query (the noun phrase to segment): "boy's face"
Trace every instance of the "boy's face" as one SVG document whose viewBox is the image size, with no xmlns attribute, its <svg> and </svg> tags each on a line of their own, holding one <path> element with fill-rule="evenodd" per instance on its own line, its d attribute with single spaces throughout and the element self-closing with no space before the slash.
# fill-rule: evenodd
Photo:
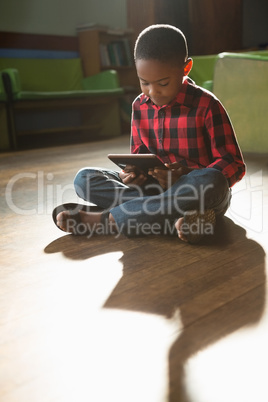
<svg viewBox="0 0 268 402">
<path fill-rule="evenodd" d="M 150 98 L 155 105 L 160 106 L 167 105 L 176 97 L 182 86 L 184 76 L 190 72 L 184 67 L 191 61 L 190 59 L 180 67 L 178 67 L 168 63 L 164 63 L 153 59 L 148 60 L 138 59 L 136 62 L 136 68 L 142 92 Z"/>
</svg>

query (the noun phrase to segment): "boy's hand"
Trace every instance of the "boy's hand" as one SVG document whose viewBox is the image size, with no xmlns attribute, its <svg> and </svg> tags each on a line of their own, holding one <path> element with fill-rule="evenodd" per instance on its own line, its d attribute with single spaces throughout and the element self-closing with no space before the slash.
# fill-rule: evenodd
<svg viewBox="0 0 268 402">
<path fill-rule="evenodd" d="M 132 185 L 141 186 L 146 182 L 147 178 L 147 177 L 141 170 L 136 167 L 131 165 L 127 165 L 124 170 L 122 170 L 119 174 L 119 176 L 124 184 L 131 186 Z"/>
<path fill-rule="evenodd" d="M 166 190 L 167 189 L 173 185 L 181 176 L 187 174 L 193 170 L 195 170 L 193 168 L 189 168 L 182 165 L 178 162 L 174 162 L 176 163 L 168 164 L 164 164 L 167 168 L 167 170 L 159 168 L 150 169 L 148 173 L 150 175 L 157 180 L 162 188 Z"/>
</svg>

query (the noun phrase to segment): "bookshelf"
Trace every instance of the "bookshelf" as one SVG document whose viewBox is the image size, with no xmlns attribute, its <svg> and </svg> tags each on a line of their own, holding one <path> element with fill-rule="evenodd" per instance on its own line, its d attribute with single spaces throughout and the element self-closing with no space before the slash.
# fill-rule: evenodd
<svg viewBox="0 0 268 402">
<path fill-rule="evenodd" d="M 78 32 L 79 51 L 82 62 L 84 74 L 85 77 L 96 74 L 106 69 L 114 69 L 118 72 L 120 84 L 122 87 L 129 88 L 138 88 L 139 86 L 133 59 L 133 32 L 105 29 L 83 29 Z"/>
</svg>

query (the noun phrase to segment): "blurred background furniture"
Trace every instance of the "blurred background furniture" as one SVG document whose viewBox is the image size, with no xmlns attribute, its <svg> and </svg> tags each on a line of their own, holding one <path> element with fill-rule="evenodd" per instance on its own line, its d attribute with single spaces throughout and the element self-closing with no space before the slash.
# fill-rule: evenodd
<svg viewBox="0 0 268 402">
<path fill-rule="evenodd" d="M 124 92 L 118 80 L 118 73 L 112 69 L 107 69 L 91 77 L 84 77 L 79 51 L 77 36 L 64 36 L 1 32 L 0 39 L 0 63 L 1 79 L 4 75 L 5 86 L 3 82 L 0 91 L 4 97 L 0 106 L 0 126 L 1 130 L 0 143 L 0 150 L 32 146 L 35 142 L 38 146 L 43 140 L 49 145 L 51 140 L 62 142 L 92 139 L 117 135 L 121 134 L 122 128 L 119 102 Z"/>
<path fill-rule="evenodd" d="M 268 131 L 267 116 L 268 94 L 268 52 L 246 53 L 241 54 L 233 53 L 224 53 L 220 54 L 215 63 L 213 82 L 213 92 L 221 101 L 225 107 L 232 121 L 242 151 L 254 153 L 264 153 L 268 152 Z"/>
<path fill-rule="evenodd" d="M 3 149 L 8 149 L 10 145 L 9 142 L 8 134 L 9 130 L 8 128 L 8 124 L 7 101 L 7 97 L 5 92 L 4 85 L 2 80 L 2 76 L 0 73 L 0 150 Z"/>
<path fill-rule="evenodd" d="M 243 53 L 231 53 L 225 52 L 217 55 L 193 56 L 193 67 L 190 76 L 197 84 L 211 91 L 220 99 L 227 111 L 231 119 L 241 148 L 243 152 L 258 153 L 264 153 L 268 152 L 268 136 L 267 115 L 268 93 L 268 51 L 254 51 Z"/>
<path fill-rule="evenodd" d="M 119 87 L 117 72 L 113 70 L 108 70 L 91 77 L 83 78 L 80 58 L 64 59 L 30 59 L 0 58 L 0 68 L 8 102 L 8 112 L 13 124 L 9 127 L 9 139 L 13 148 L 18 148 L 18 140 L 20 136 L 35 135 L 44 133 L 63 134 L 80 131 L 87 132 L 94 131 L 95 135 L 106 136 L 117 135 L 121 134 L 120 121 L 119 98 L 123 93 L 123 89 Z"/>
</svg>

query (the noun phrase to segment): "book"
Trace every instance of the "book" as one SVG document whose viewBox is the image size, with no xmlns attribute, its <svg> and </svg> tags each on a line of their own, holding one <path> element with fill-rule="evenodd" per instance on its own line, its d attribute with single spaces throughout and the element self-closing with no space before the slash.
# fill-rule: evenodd
<svg viewBox="0 0 268 402">
<path fill-rule="evenodd" d="M 133 66 L 133 62 L 131 54 L 129 41 L 124 39 L 128 39 L 126 37 L 116 41 L 112 41 L 108 44 L 100 43 L 100 58 L 102 67 L 113 66 L 118 67 L 122 66 L 123 67 Z"/>
<path fill-rule="evenodd" d="M 128 66 L 133 66 L 134 62 L 134 57 L 131 51 L 131 49 L 130 42 L 128 38 L 122 38 L 122 42 L 124 46 L 126 57 L 127 62 L 126 62 Z"/>
<path fill-rule="evenodd" d="M 111 63 L 108 52 L 107 46 L 104 44 L 100 44 L 100 56 L 101 66 L 104 67 L 108 67 L 112 64 Z"/>
</svg>

